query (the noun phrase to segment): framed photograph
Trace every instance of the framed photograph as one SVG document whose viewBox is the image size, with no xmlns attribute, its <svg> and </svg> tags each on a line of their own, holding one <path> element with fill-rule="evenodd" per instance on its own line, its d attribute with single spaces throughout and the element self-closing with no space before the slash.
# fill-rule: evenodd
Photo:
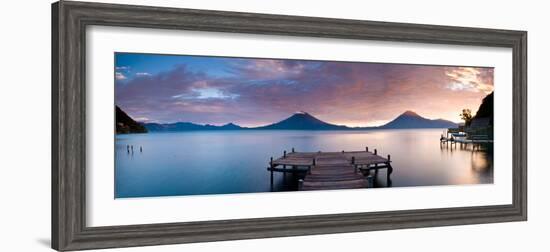
<svg viewBox="0 0 550 252">
<path fill-rule="evenodd" d="M 63 1 L 52 4 L 52 248 L 59 250 L 75 250 L 394 229 L 527 220 L 527 31 L 518 31 L 304 17 Z"/>
</svg>

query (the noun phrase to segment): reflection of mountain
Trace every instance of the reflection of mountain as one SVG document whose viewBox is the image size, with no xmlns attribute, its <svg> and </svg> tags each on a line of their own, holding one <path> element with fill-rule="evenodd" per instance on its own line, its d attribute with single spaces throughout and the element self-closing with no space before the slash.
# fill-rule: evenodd
<svg viewBox="0 0 550 252">
<path fill-rule="evenodd" d="M 402 114 L 393 120 L 386 124 L 379 127 L 386 129 L 396 129 L 419 128 L 446 128 L 457 127 L 457 124 L 453 122 L 441 119 L 432 120 L 423 117 L 419 115 L 412 111 L 407 111 Z"/>
<path fill-rule="evenodd" d="M 137 133 L 146 133 L 147 129 L 142 125 L 138 123 L 129 116 L 117 106 L 116 106 L 115 110 L 116 110 L 115 114 L 116 120 L 116 134 Z"/>
<path fill-rule="evenodd" d="M 396 129 L 419 128 L 442 128 L 457 127 L 456 123 L 440 119 L 435 120 L 427 119 L 411 111 L 407 111 L 396 118 L 392 121 L 384 125 L 377 127 L 355 127 L 353 128 L 345 126 L 332 124 L 325 122 L 305 112 L 298 112 L 287 118 L 279 122 L 264 126 L 252 128 L 242 127 L 231 123 L 220 126 L 210 125 L 209 124 L 203 125 L 187 122 L 181 122 L 164 124 L 154 123 L 145 123 L 144 125 L 150 132 L 169 132 L 188 131 L 211 130 L 248 130 L 252 129 L 257 130 L 356 130 L 379 129 Z"/>
<path fill-rule="evenodd" d="M 276 123 L 256 128 L 257 129 L 263 129 L 286 130 L 336 130 L 349 129 L 348 127 L 331 124 L 324 122 L 305 112 L 298 112 L 288 118 Z"/>
</svg>

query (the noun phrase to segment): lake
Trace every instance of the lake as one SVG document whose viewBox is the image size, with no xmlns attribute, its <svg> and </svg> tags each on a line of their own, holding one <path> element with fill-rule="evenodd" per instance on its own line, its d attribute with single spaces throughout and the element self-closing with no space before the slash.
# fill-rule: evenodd
<svg viewBox="0 0 550 252">
<path fill-rule="evenodd" d="M 403 130 L 329 131 L 254 130 L 238 131 L 203 131 L 168 133 L 126 134 L 116 135 L 115 162 L 115 198 L 162 196 L 266 192 L 271 191 L 270 174 L 267 169 L 270 157 L 276 158 L 282 156 L 284 150 L 290 151 L 293 147 L 298 151 L 343 151 L 364 150 L 367 145 L 371 151 L 376 148 L 381 156 L 391 155 L 393 169 L 391 187 L 476 184 L 493 183 L 492 146 L 473 151 L 470 145 L 466 150 L 458 146 L 452 148 L 439 142 L 439 138 L 445 129 L 409 129 Z M 296 190 L 296 178 L 289 174 L 275 173 L 273 191 L 283 191 Z M 386 187 L 385 170 L 381 170 L 375 182 L 375 187 Z M 127 145 L 135 147 L 133 153 L 127 151 Z"/>
</svg>

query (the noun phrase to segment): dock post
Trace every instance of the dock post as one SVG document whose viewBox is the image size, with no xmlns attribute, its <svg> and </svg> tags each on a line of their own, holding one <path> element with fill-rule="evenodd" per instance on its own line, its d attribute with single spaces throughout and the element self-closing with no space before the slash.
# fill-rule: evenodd
<svg viewBox="0 0 550 252">
<path fill-rule="evenodd" d="M 391 158 L 391 157 L 388 153 L 387 158 L 388 162 L 390 162 Z"/>
<path fill-rule="evenodd" d="M 368 152 L 368 145 L 366 148 L 366 152 Z"/>
<path fill-rule="evenodd" d="M 310 174 L 311 174 L 311 169 L 314 168 L 312 167 L 316 165 L 316 161 L 314 157 L 312 160 L 312 165 L 309 166 L 308 169 L 307 173 Z"/>
<path fill-rule="evenodd" d="M 298 182 L 298 190 L 301 190 L 303 186 L 303 181 L 304 183 L 303 179 L 299 179 Z"/>
<path fill-rule="evenodd" d="M 293 146 L 291 151 L 292 151 L 293 154 L 295 151 L 294 147 Z"/>
<path fill-rule="evenodd" d="M 274 170 L 273 163 L 273 157 L 271 157 L 270 160 L 270 179 L 271 189 L 273 190 L 274 173 L 273 168 Z"/>
<path fill-rule="evenodd" d="M 283 153 L 283 158 L 286 158 L 287 152 L 285 149 Z"/>
<path fill-rule="evenodd" d="M 377 155 L 377 149 L 374 149 L 374 155 Z"/>
<path fill-rule="evenodd" d="M 391 175 L 393 171 L 393 167 L 390 164 L 390 162 L 388 162 L 387 165 L 388 166 L 387 171 L 387 185 L 390 186 L 391 186 L 391 182 L 390 175 Z"/>
</svg>

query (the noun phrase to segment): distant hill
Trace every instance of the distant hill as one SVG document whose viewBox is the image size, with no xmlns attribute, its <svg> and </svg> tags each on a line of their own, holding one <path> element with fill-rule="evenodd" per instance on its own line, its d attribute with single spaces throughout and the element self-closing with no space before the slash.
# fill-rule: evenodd
<svg viewBox="0 0 550 252">
<path fill-rule="evenodd" d="M 209 125 L 210 124 L 203 125 L 187 122 L 178 122 L 176 123 L 161 124 L 157 123 L 145 123 L 144 125 L 149 131 L 154 132 L 169 132 L 188 131 L 211 130 L 239 130 L 244 128 L 232 123 L 229 123 L 221 126 Z"/>
<path fill-rule="evenodd" d="M 425 118 L 412 111 L 407 111 L 385 125 L 379 127 L 379 128 L 390 129 L 397 129 L 420 128 L 446 128 L 457 127 L 457 124 L 453 122 L 441 119 L 436 119 L 434 120 Z"/>
<path fill-rule="evenodd" d="M 145 127 L 134 120 L 129 116 L 122 110 L 121 110 L 117 105 L 115 109 L 116 111 L 115 115 L 116 119 L 116 132 L 117 134 L 138 133 L 145 133 L 148 131 Z"/>
<path fill-rule="evenodd" d="M 279 122 L 265 126 L 254 128 L 257 129 L 282 130 L 344 130 L 351 129 L 345 126 L 336 125 L 324 122 L 305 112 L 297 112 L 291 116 Z"/>
</svg>

